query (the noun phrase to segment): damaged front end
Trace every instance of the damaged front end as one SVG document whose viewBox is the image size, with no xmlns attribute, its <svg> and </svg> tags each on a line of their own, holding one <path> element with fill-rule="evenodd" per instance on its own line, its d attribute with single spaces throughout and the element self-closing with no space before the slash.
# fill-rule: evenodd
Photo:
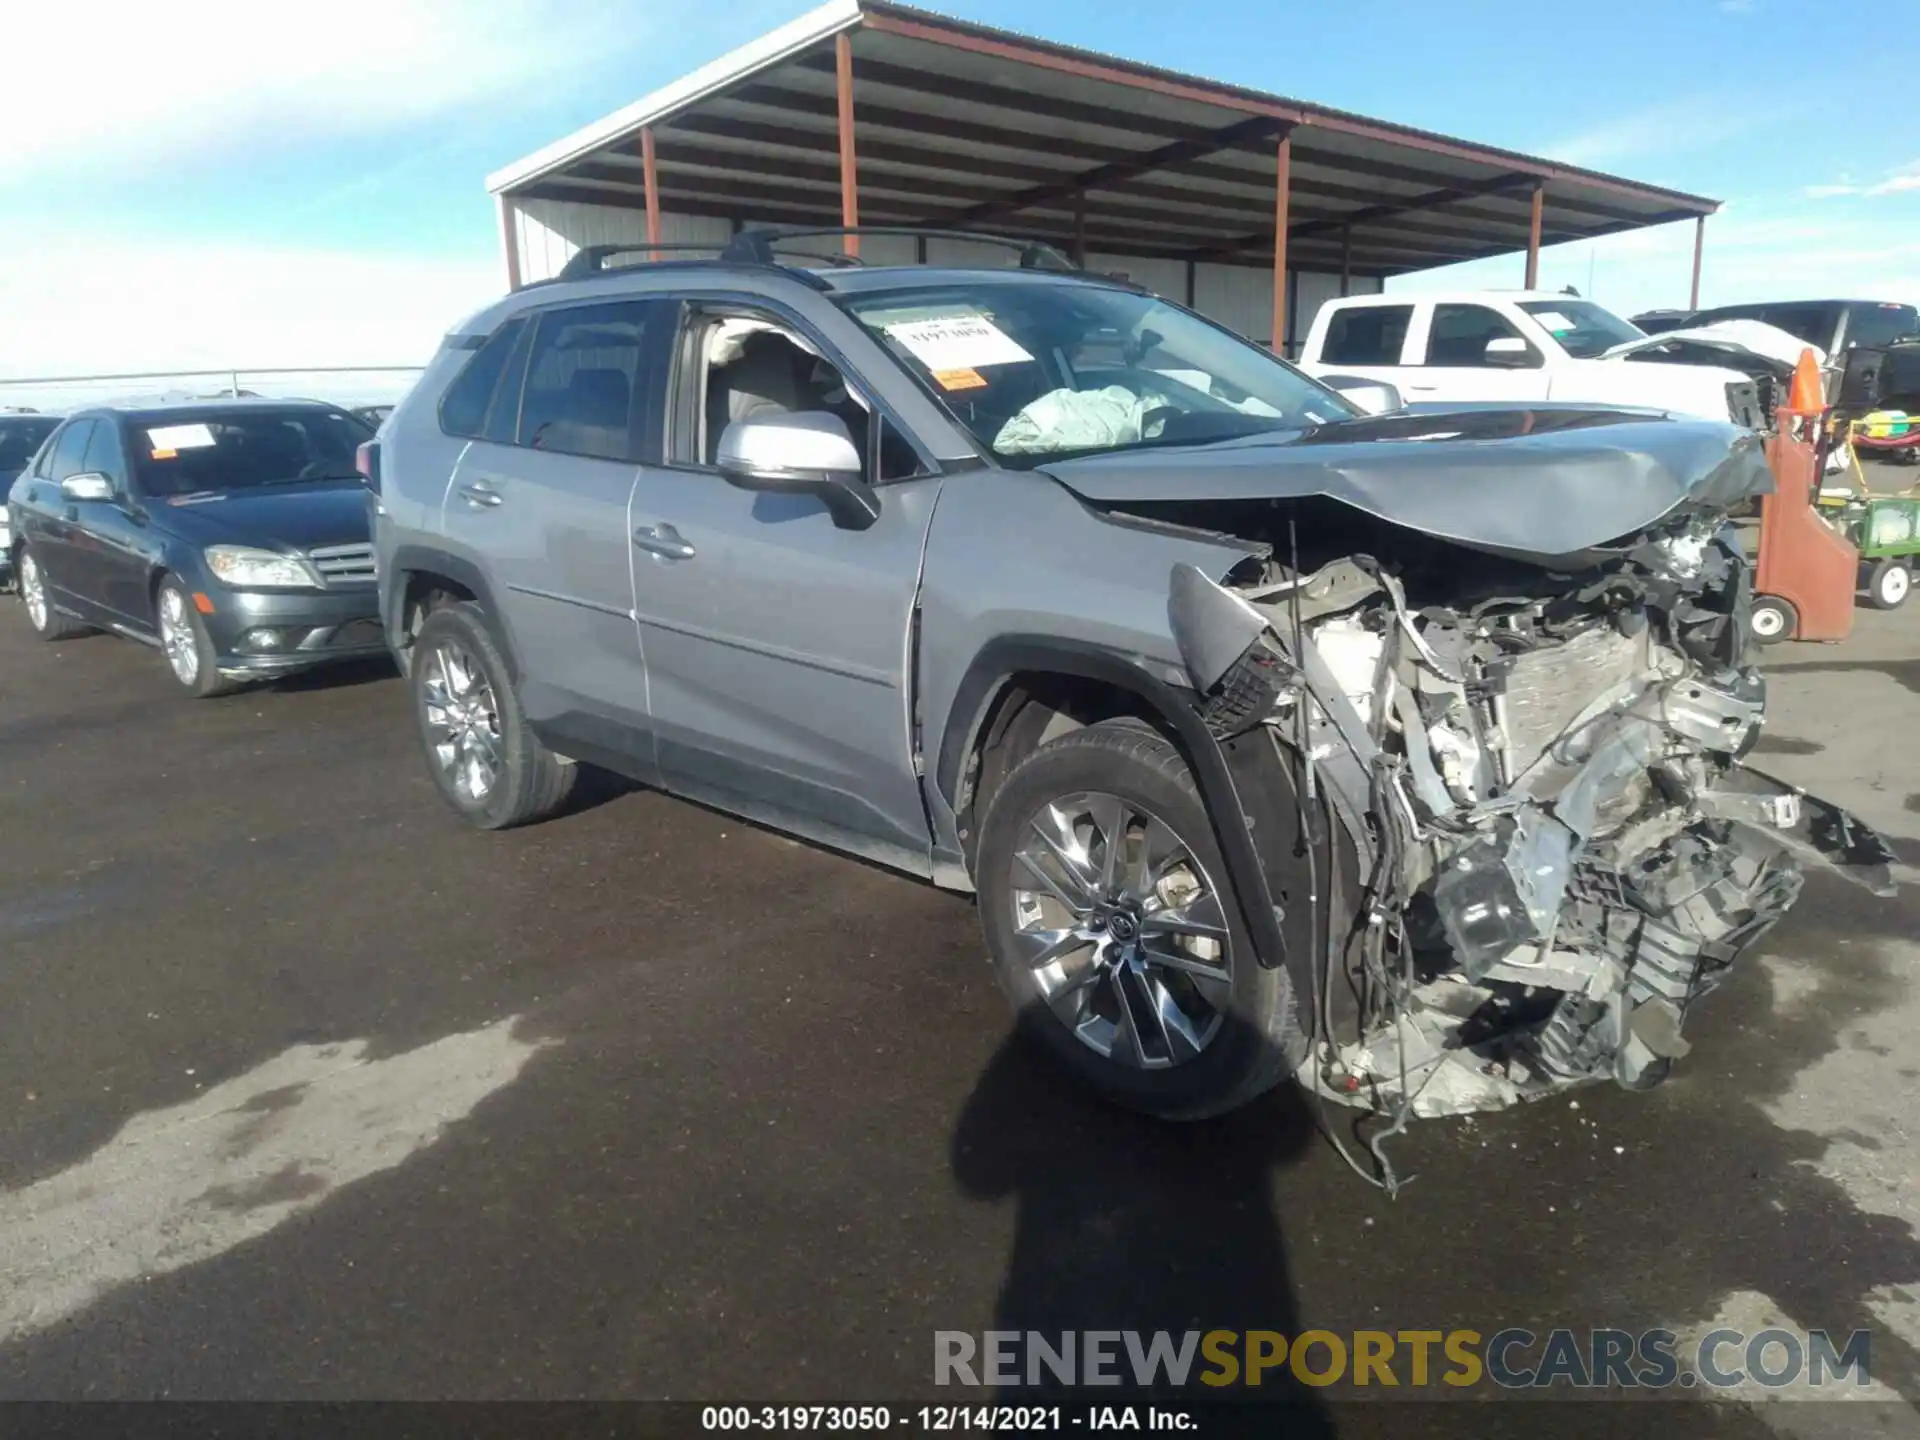
<svg viewBox="0 0 1920 1440">
<path fill-rule="evenodd" d="M 1745 658 L 1748 567 L 1717 507 L 1682 507 L 1625 542 L 1558 561 L 1518 563 L 1388 525 L 1372 536 L 1380 553 L 1246 566 L 1220 585 L 1189 565 L 1174 572 L 1168 613 L 1211 731 L 1233 745 L 1260 738 L 1293 782 L 1305 832 L 1327 813 L 1350 844 L 1348 900 L 1319 931 L 1308 994 L 1299 994 L 1301 956 L 1289 956 L 1300 1006 L 1314 1006 L 1312 1084 L 1339 1101 L 1405 1116 L 1489 1110 L 1599 1079 L 1638 1089 L 1657 1083 L 1689 1047 L 1683 1031 L 1694 1004 L 1723 980 L 1739 954 L 1788 910 L 1802 886 L 1797 856 L 1822 859 L 1882 894 L 1891 891 L 1886 845 L 1852 817 L 1742 764 L 1762 724 L 1765 682 Z"/>
</svg>

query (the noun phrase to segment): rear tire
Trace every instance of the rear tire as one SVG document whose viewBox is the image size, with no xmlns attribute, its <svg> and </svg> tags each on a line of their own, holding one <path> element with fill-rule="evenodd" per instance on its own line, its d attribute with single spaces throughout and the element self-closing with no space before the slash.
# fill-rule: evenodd
<svg viewBox="0 0 1920 1440">
<path fill-rule="evenodd" d="M 63 614 L 55 608 L 46 584 L 45 574 L 31 549 L 22 545 L 16 559 L 16 586 L 33 631 L 44 641 L 55 642 L 79 637 L 93 632 L 90 628 Z"/>
<path fill-rule="evenodd" d="M 1894 610 L 1905 604 L 1912 591 L 1912 573 L 1903 559 L 1887 558 L 1876 563 L 1870 572 L 1866 589 L 1869 602 L 1875 609 Z"/>
<path fill-rule="evenodd" d="M 420 627 L 413 645 L 408 675 L 423 754 L 442 796 L 468 822 L 481 829 L 503 829 L 543 819 L 560 809 L 573 789 L 579 767 L 554 756 L 528 726 L 506 665 L 476 604 L 463 601 L 438 606 Z"/>
<path fill-rule="evenodd" d="M 1791 603 L 1777 596 L 1757 595 L 1752 602 L 1749 621 L 1749 632 L 1760 645 L 1770 645 L 1797 638 L 1799 623 L 1798 611 Z"/>
<path fill-rule="evenodd" d="M 1303 1064 L 1308 1049 L 1287 968 L 1262 968 L 1245 931 L 1206 807 L 1182 757 L 1163 736 L 1136 720 L 1117 720 L 1084 727 L 1042 746 L 1011 772 L 994 797 L 981 830 L 976 869 L 980 910 L 996 975 L 1027 1033 L 1107 1098 L 1166 1119 L 1198 1119 L 1222 1113 L 1255 1099 Z M 1121 841 L 1112 868 L 1105 863 L 1114 835 Z"/>
</svg>

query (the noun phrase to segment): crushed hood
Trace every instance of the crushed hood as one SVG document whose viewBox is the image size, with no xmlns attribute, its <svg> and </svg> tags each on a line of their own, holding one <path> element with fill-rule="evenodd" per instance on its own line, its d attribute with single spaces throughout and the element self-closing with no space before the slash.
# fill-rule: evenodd
<svg viewBox="0 0 1920 1440">
<path fill-rule="evenodd" d="M 1359 418 L 1303 431 L 1279 432 L 1205 446 L 1154 448 L 1052 462 L 1040 468 L 1088 502 L 1119 508 L 1132 504 L 1328 497 L 1410 530 L 1533 561 L 1574 556 L 1636 533 L 1685 505 L 1727 508 L 1774 488 L 1758 437 L 1728 424 L 1572 406 L 1458 406 L 1445 409 Z"/>
<path fill-rule="evenodd" d="M 1685 327 L 1652 335 L 1608 349 L 1604 358 L 1620 358 L 1649 353 L 1660 353 L 1685 362 L 1712 364 L 1731 358 L 1758 357 L 1773 373 L 1789 376 L 1804 351 L 1813 350 L 1818 363 L 1825 364 L 1824 352 L 1781 328 L 1755 320 L 1732 320 L 1696 327 Z"/>
</svg>

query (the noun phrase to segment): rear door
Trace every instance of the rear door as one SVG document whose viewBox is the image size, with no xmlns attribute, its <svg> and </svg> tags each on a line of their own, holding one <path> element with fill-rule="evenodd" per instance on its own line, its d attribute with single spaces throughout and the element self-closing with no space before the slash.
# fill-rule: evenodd
<svg viewBox="0 0 1920 1440">
<path fill-rule="evenodd" d="M 1368 304 L 1324 306 L 1325 327 L 1317 346 L 1309 345 L 1313 362 L 1305 367 L 1315 376 L 1350 376 L 1402 386 L 1406 376 L 1404 366 L 1410 362 L 1409 346 L 1417 310 L 1416 304 Z"/>
<path fill-rule="evenodd" d="M 44 478 L 37 478 L 28 490 L 32 503 L 25 534 L 50 594 L 62 607 L 96 620 L 103 618 L 89 579 L 91 542 L 85 536 L 85 525 L 97 502 L 74 502 L 61 493 L 60 481 L 83 472 L 86 453 L 97 421 L 91 417 L 78 417 L 68 422 L 54 438 Z"/>
<path fill-rule="evenodd" d="M 443 530 L 458 547 L 476 557 L 489 580 L 521 671 L 519 693 L 529 721 L 563 753 L 607 764 L 646 781 L 654 777 L 652 746 L 646 732 L 647 685 L 640 638 L 632 610 L 632 551 L 627 511 L 642 454 L 657 450 L 656 419 L 640 401 L 652 327 L 672 324 L 673 307 L 646 299 L 624 299 L 536 311 L 521 332 L 481 434 L 471 440 L 455 468 L 443 502 Z"/>
<path fill-rule="evenodd" d="M 1513 322 L 1488 305 L 1441 301 L 1432 305 L 1424 331 L 1412 337 L 1415 362 L 1400 383 L 1408 401 L 1473 401 L 1521 403 L 1546 399 L 1550 390 L 1545 355 Z"/>
<path fill-rule="evenodd" d="M 942 480 L 901 429 L 865 397 L 874 394 L 833 345 L 791 313 L 694 297 L 674 352 L 666 464 L 645 466 L 634 494 L 635 608 L 642 628 L 661 781 L 670 789 L 902 868 L 930 874 L 929 833 L 915 763 L 909 680 L 921 555 Z M 867 530 L 841 529 L 817 497 L 751 491 L 728 482 L 712 464 L 720 434 L 733 419 L 768 413 L 831 413 L 847 424 L 880 496 L 880 516 Z"/>
</svg>

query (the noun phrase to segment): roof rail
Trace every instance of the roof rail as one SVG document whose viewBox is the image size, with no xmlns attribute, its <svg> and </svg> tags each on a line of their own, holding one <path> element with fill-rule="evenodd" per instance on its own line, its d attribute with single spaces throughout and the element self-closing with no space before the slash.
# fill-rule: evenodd
<svg viewBox="0 0 1920 1440">
<path fill-rule="evenodd" d="M 559 281 L 577 280 L 601 274 L 606 270 L 606 260 L 618 255 L 645 252 L 701 251 L 717 256 L 728 247 L 728 242 L 712 243 L 642 243 L 603 244 L 581 247 L 553 278 Z"/>
<path fill-rule="evenodd" d="M 1018 252 L 1021 269 L 1053 269 L 1076 273 L 1081 269 L 1056 247 L 1044 242 L 977 231 L 911 226 L 812 226 L 806 227 L 761 227 L 739 231 L 721 253 L 723 260 L 778 264 L 773 247 L 795 238 L 838 236 L 900 236 L 947 239 L 1000 245 Z"/>
<path fill-rule="evenodd" d="M 841 236 L 902 236 L 943 239 L 998 245 L 1018 252 L 1020 268 L 1082 273 L 1080 268 L 1052 244 L 985 232 L 908 226 L 764 227 L 740 230 L 725 242 L 636 242 L 585 246 L 575 253 L 552 279 L 554 283 L 583 280 L 608 273 L 607 260 L 630 255 L 656 257 L 661 253 L 699 252 L 722 262 L 794 268 L 774 252 L 793 240 Z M 787 258 L 809 260 L 833 267 L 858 266 L 864 263 L 857 257 L 839 253 L 789 252 Z"/>
</svg>

